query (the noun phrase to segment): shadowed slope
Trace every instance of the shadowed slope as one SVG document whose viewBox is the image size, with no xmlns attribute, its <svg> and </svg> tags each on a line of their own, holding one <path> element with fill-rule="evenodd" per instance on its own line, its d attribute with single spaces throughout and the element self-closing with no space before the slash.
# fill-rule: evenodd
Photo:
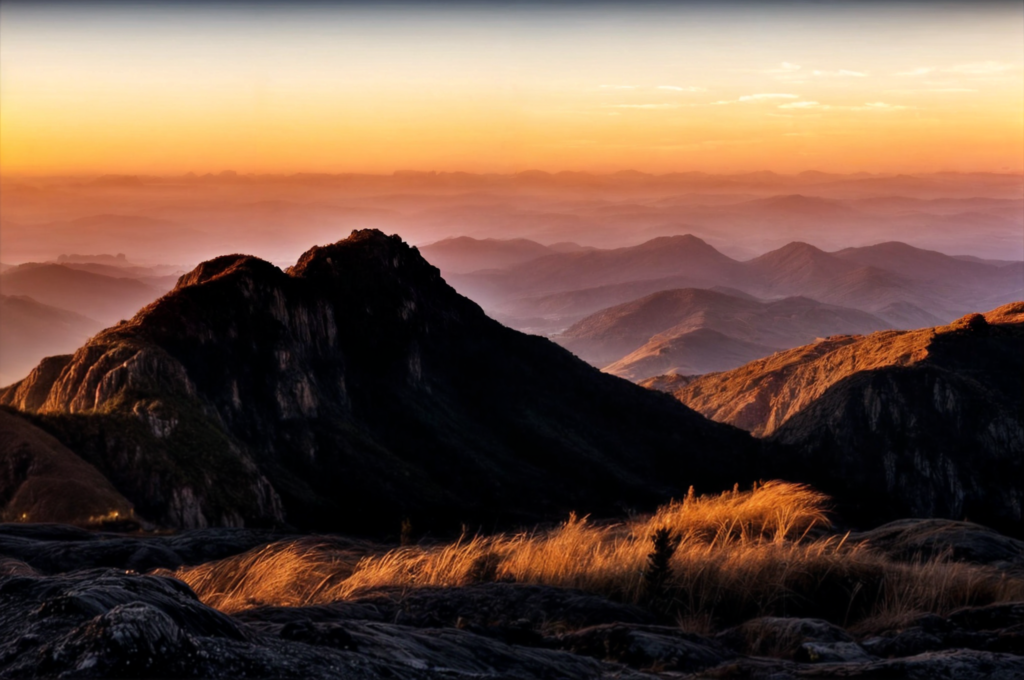
<svg viewBox="0 0 1024 680">
<path fill-rule="evenodd" d="M 24 419 L 5 410 L 0 410 L 0 520 L 5 521 L 55 522 L 85 525 L 97 525 L 104 522 L 131 518 L 133 507 L 98 471 L 52 437 Z"/>
</svg>

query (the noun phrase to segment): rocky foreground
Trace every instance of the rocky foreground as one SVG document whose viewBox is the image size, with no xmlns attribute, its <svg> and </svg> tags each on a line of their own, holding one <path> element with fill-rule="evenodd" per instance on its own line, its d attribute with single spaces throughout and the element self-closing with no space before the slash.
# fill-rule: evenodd
<svg viewBox="0 0 1024 680">
<path fill-rule="evenodd" d="M 763 617 L 704 634 L 688 632 L 651 611 L 575 590 L 513 583 L 481 583 L 454 588 L 372 589 L 344 601 L 309 607 L 255 606 L 231 616 L 204 605 L 186 584 L 159 571 L 238 554 L 279 537 L 259 530 L 209 529 L 164 536 L 104 534 L 57 525 L 0 525 L 0 677 L 45 677 L 504 678 L 958 678 L 1018 678 L 1024 676 L 1024 602 L 963 608 L 943 616 L 910 613 L 898 619 L 868 621 L 848 630 L 820 619 Z M 905 521 L 851 537 L 897 558 L 913 559 L 952 547 L 954 558 L 1019 575 L 1024 573 L 1024 543 L 968 523 L 935 520 Z"/>
</svg>

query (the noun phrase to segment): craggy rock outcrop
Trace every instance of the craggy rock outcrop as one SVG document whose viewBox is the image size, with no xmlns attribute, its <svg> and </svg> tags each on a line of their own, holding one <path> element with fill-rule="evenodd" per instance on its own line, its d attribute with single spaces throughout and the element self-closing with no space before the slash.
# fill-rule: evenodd
<svg viewBox="0 0 1024 680">
<path fill-rule="evenodd" d="M 759 619 L 714 639 L 668 627 L 634 622 L 602 623 L 603 619 L 636 618 L 636 612 L 594 596 L 554 588 L 503 584 L 409 592 L 410 612 L 402 621 L 393 617 L 406 607 L 398 593 L 369 593 L 346 603 L 306 608 L 263 608 L 231 617 L 202 605 L 186 585 L 172 578 L 125 573 L 123 569 L 91 569 L 43 577 L 24 564 L 0 558 L 0 676 L 15 678 L 57 677 L 208 678 L 212 677 L 359 678 L 618 678 L 624 680 L 697 674 L 710 678 L 1017 678 L 1024 669 L 1020 603 L 963 609 L 945 619 L 930 615 L 863 636 L 858 642 L 830 624 L 802 619 Z M 453 608 L 467 604 L 466 619 L 435 618 L 428 610 L 429 605 L 444 605 L 450 595 Z M 567 619 L 559 619 L 566 604 L 576 612 Z"/>
<path fill-rule="evenodd" d="M 236 555 L 285 537 L 267 530 L 210 528 L 165 535 L 128 534 L 92 531 L 70 526 L 54 524 L 10 524 L 0 524 L 0 555 L 25 563 L 35 571 L 46 574 L 55 574 L 81 569 L 104 567 L 120 568 L 143 572 L 159 568 L 174 569 L 184 565 L 195 565 Z"/>
<path fill-rule="evenodd" d="M 771 617 L 758 617 L 718 635 L 720 641 L 751 656 L 766 656 L 788 659 L 811 661 L 828 660 L 866 660 L 868 655 L 854 643 L 854 639 L 844 629 L 819 619 Z M 842 659 L 828 658 L 842 655 Z"/>
<path fill-rule="evenodd" d="M 876 630 L 860 630 L 861 646 L 875 656 L 894 658 L 904 657 L 956 648 L 1017 655 L 1024 660 L 1024 603 L 1018 602 L 965 608 L 954 612 L 945 618 L 929 614 L 920 614 Z"/>
<path fill-rule="evenodd" d="M 0 576 L 0 673 L 3 677 L 150 678 L 272 677 L 277 678 L 367 678 L 398 677 L 414 679 L 445 678 L 635 678 L 652 677 L 629 669 L 556 650 L 516 646 L 458 629 L 419 629 L 384 623 L 357 621 L 329 624 L 309 623 L 256 629 L 200 604 L 187 585 L 170 578 L 134 575 L 115 570 L 87 570 L 51 578 L 27 574 Z"/>
<path fill-rule="evenodd" d="M 893 559 L 901 561 L 924 560 L 936 558 L 945 558 L 968 563 L 991 566 L 1013 575 L 1024 576 L 1024 541 L 1009 537 L 987 527 L 972 523 L 938 519 L 906 519 L 895 521 L 868 531 L 858 532 L 850 535 L 849 541 L 864 543 L 877 552 L 881 552 Z"/>
<path fill-rule="evenodd" d="M 549 341 L 504 328 L 448 286 L 434 267 L 398 238 L 367 229 L 333 245 L 312 248 L 286 273 L 257 258 L 233 254 L 206 262 L 180 279 L 176 289 L 129 320 L 96 336 L 57 371 L 39 371 L 0 395 L 0 402 L 34 413 L 38 423 L 105 474 L 145 518 L 169 526 L 270 525 L 395 532 L 405 516 L 419 526 L 458 526 L 458 522 L 528 521 L 573 510 L 605 512 L 655 503 L 692 485 L 709 490 L 756 479 L 759 445 L 739 430 L 711 423 L 671 399 L 599 373 Z"/>
<path fill-rule="evenodd" d="M 95 467 L 86 462 L 50 435 L 13 413 L 0 409 L 0 521 L 64 522 L 85 525 L 99 525 L 105 522 L 130 519 L 133 512 L 132 506 Z"/>
<path fill-rule="evenodd" d="M 268 607 L 245 610 L 234 616 L 251 624 L 259 622 L 285 624 L 301 621 L 324 622 L 354 619 L 387 622 L 422 628 L 457 627 L 493 637 L 512 638 L 527 636 L 539 641 L 540 635 L 616 623 L 631 624 L 650 624 L 655 622 L 654 616 L 645 610 L 632 606 L 613 602 L 594 595 L 570 589 L 510 583 L 486 583 L 459 587 L 427 587 L 411 590 L 400 588 L 378 588 L 366 591 L 353 599 L 322 605 L 303 607 Z"/>
<path fill-rule="evenodd" d="M 692 673 L 711 668 L 736 657 L 736 652 L 710 639 L 667 626 L 646 626 L 626 624 L 606 624 L 592 627 L 560 636 L 556 641 L 559 647 L 568 651 L 608 661 L 622 663 L 634 668 Z"/>
<path fill-rule="evenodd" d="M 973 314 L 947 326 L 906 332 L 888 332 L 832 339 L 779 354 L 726 373 L 705 375 L 673 391 L 677 398 L 714 419 L 739 425 L 788 449 L 777 457 L 771 476 L 809 482 L 837 499 L 845 516 L 866 524 L 906 517 L 968 518 L 1019 535 L 1024 529 L 1024 378 L 1024 302 L 1009 304 L 985 315 Z"/>
<path fill-rule="evenodd" d="M 807 665 L 756 658 L 745 658 L 704 671 L 700 677 L 718 680 L 799 680 L 832 678 L 874 680 L 884 679 L 917 680 L 933 680 L 937 678 L 952 680 L 1017 680 L 1024 672 L 1024 658 L 1013 655 L 960 649 L 940 652 L 930 652 L 905 658 L 887 659 L 856 663 L 834 662 Z"/>
</svg>

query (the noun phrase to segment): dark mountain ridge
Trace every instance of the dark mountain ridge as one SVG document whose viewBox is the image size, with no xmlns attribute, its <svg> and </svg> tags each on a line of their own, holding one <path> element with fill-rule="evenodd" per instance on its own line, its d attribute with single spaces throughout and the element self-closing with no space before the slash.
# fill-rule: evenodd
<svg viewBox="0 0 1024 680">
<path fill-rule="evenodd" d="M 1024 302 L 1015 302 L 983 315 L 975 313 L 946 326 L 908 331 L 886 331 L 864 336 L 836 337 L 758 360 L 733 370 L 680 381 L 647 381 L 653 388 L 666 390 L 710 418 L 742 427 L 780 446 L 774 474 L 784 478 L 811 482 L 839 499 L 845 515 L 867 524 L 902 517 L 969 518 L 1017 535 L 1024 533 L 1024 456 Z"/>
<path fill-rule="evenodd" d="M 0 402 L 34 414 L 33 419 L 106 475 L 145 518 L 170 526 L 289 524 L 301 527 L 393 532 L 404 516 L 427 526 L 469 521 L 526 521 L 570 511 L 598 511 L 654 503 L 693 484 L 702 489 L 730 487 L 740 474 L 756 479 L 758 445 L 743 432 L 708 421 L 672 399 L 598 372 L 547 340 L 507 330 L 445 284 L 438 271 L 398 238 L 368 229 L 332 245 L 310 249 L 287 272 L 254 257 L 233 254 L 207 261 L 179 280 L 177 288 L 130 319 L 97 335 L 73 355 L 46 360 L 25 380 L 2 393 Z"/>
</svg>

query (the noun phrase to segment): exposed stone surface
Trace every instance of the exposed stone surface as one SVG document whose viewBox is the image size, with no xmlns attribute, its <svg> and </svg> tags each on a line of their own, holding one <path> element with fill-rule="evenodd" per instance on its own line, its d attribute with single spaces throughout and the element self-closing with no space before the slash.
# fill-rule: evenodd
<svg viewBox="0 0 1024 680">
<path fill-rule="evenodd" d="M 1016 680 L 1024 675 L 1024 658 L 1012 655 L 966 650 L 954 650 L 941 652 L 930 652 L 906 658 L 880 660 L 863 663 L 831 663 L 800 665 L 789 662 L 782 663 L 763 659 L 742 659 L 703 672 L 701 678 L 738 679 L 791 680 L 813 678 L 859 678 L 875 680 Z"/>
<path fill-rule="evenodd" d="M 804 650 L 804 645 L 810 643 L 821 645 L 840 643 L 852 643 L 853 639 L 846 631 L 824 620 L 804 618 L 758 617 L 719 634 L 718 638 L 722 642 L 753 656 L 769 656 L 789 659 L 798 658 Z M 805 659 L 809 656 L 803 653 Z"/>
<path fill-rule="evenodd" d="M 563 649 L 595 658 L 618 662 L 640 669 L 663 671 L 698 672 L 718 665 L 729 659 L 734 658 L 736 653 L 715 641 L 674 628 L 661 626 L 643 626 L 627 624 L 600 625 L 558 637 L 557 644 Z"/>
<path fill-rule="evenodd" d="M 89 531 L 64 525 L 0 524 L 0 555 L 20 561 L 41 573 L 52 574 L 93 567 L 113 567 L 143 572 L 158 568 L 174 569 L 182 565 L 193 565 L 238 554 L 282 537 L 269 531 L 238 529 L 210 529 L 196 530 L 170 535 L 130 535 Z"/>
<path fill-rule="evenodd" d="M 872 548 L 898 560 L 928 559 L 938 557 L 945 557 L 958 561 L 988 565 L 1013 574 L 1024 575 L 1024 541 L 1006 536 L 992 529 L 973 523 L 939 519 L 905 519 L 891 522 L 871 530 L 851 534 L 850 541 L 863 542 Z"/>
<path fill-rule="evenodd" d="M 262 678 L 546 678 L 633 678 L 650 677 L 621 666 L 604 664 L 588 657 L 540 647 L 520 647 L 455 628 L 421 629 L 379 622 L 349 621 L 342 624 L 297 623 L 259 631 L 200 604 L 188 587 L 174 579 L 126 574 L 113 570 L 92 570 L 51 577 L 0 576 L 0 673 L 3 677 Z"/>
<path fill-rule="evenodd" d="M 404 589 L 375 589 L 353 599 L 325 605 L 293 608 L 271 607 L 247 610 L 236 615 L 239 619 L 249 622 L 261 621 L 284 624 L 305 620 L 317 622 L 357 619 L 388 622 L 417 627 L 459 627 L 492 636 L 503 637 L 538 631 L 551 634 L 610 623 L 649 624 L 656 620 L 648 611 L 570 589 L 520 584 L 487 583 L 463 587 Z"/>
</svg>

